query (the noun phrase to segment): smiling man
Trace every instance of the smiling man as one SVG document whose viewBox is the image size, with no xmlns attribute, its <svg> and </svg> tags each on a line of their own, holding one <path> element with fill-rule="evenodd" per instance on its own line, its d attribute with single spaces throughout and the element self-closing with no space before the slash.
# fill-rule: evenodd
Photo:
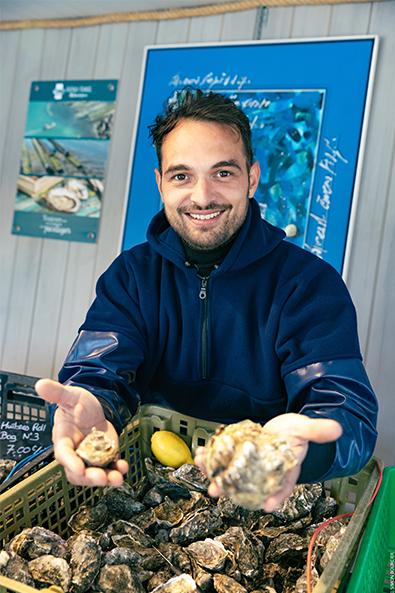
<svg viewBox="0 0 395 593">
<path fill-rule="evenodd" d="M 356 473 L 374 452 L 377 403 L 362 363 L 357 334 L 355 311 L 348 292 L 338 273 L 322 260 L 284 240 L 284 232 L 261 219 L 259 207 L 254 198 L 260 175 L 259 165 L 253 158 L 248 118 L 229 98 L 213 93 L 182 90 L 150 129 L 158 158 L 156 181 L 165 208 L 151 220 L 146 242 L 122 253 L 98 281 L 97 294 L 60 373 L 60 383 L 43 379 L 36 384 L 39 395 L 57 404 L 54 423 L 55 454 L 73 483 L 94 485 L 121 484 L 127 466 L 123 460 L 110 470 L 86 468 L 74 452 L 77 445 L 93 425 L 106 431 L 115 439 L 140 402 L 160 404 L 192 416 L 227 423 L 249 418 L 291 438 L 299 463 L 279 492 L 264 504 L 267 511 L 279 505 L 298 481 L 313 481 Z M 197 463 L 204 468 L 204 451 L 198 451 Z M 213 495 L 221 494 L 214 482 L 209 489 Z"/>
</svg>

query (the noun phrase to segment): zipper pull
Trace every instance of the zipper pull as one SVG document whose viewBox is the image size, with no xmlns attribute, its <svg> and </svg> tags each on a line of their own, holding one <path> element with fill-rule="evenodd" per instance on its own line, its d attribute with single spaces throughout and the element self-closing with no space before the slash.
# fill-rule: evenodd
<svg viewBox="0 0 395 593">
<path fill-rule="evenodd" d="M 199 297 L 201 300 L 205 300 L 207 296 L 207 287 L 208 277 L 201 277 L 201 285 L 199 293 Z"/>
</svg>

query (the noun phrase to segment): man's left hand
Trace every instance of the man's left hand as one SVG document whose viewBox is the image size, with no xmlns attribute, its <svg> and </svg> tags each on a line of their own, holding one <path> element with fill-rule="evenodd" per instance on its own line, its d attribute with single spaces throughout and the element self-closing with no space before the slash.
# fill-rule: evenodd
<svg viewBox="0 0 395 593">
<path fill-rule="evenodd" d="M 300 414 L 290 413 L 277 416 L 264 425 L 265 430 L 283 435 L 289 440 L 298 461 L 298 464 L 286 474 L 281 489 L 265 500 L 263 507 L 264 512 L 271 512 L 282 505 L 283 501 L 290 495 L 297 482 L 301 469 L 301 465 L 307 454 L 309 441 L 321 444 L 331 442 L 338 439 L 342 433 L 342 427 L 337 421 L 330 419 L 314 419 Z M 195 463 L 205 474 L 205 447 L 200 447 L 196 449 L 195 458 Z M 222 496 L 223 493 L 215 480 L 210 483 L 208 491 L 210 495 L 215 497 Z"/>
</svg>

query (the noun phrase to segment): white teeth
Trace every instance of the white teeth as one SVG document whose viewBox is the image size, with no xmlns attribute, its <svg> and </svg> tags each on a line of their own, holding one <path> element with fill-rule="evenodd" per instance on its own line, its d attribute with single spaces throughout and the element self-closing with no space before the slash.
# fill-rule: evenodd
<svg viewBox="0 0 395 593">
<path fill-rule="evenodd" d="M 220 211 L 205 215 L 201 214 L 194 214 L 190 213 L 190 216 L 195 219 L 202 220 L 207 220 L 212 219 L 220 215 Z"/>
</svg>

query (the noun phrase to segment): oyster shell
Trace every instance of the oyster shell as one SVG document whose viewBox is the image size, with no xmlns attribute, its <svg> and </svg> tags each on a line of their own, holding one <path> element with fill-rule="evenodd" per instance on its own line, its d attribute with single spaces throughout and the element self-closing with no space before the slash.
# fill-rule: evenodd
<svg viewBox="0 0 395 593">
<path fill-rule="evenodd" d="M 157 587 L 161 585 L 167 581 L 172 577 L 174 573 L 170 567 L 166 567 L 155 574 L 147 581 L 146 587 L 147 591 L 150 592 Z"/>
<path fill-rule="evenodd" d="M 203 568 L 210 571 L 221 571 L 224 566 L 225 562 L 228 557 L 228 553 L 223 544 L 219 541 L 207 537 L 205 540 L 193 542 L 186 548 L 188 552 L 197 563 Z"/>
<path fill-rule="evenodd" d="M 159 527 L 170 528 L 174 527 L 180 523 L 184 517 L 184 513 L 180 506 L 178 505 L 168 497 L 165 497 L 164 501 L 154 509 L 154 514 L 156 518 L 157 524 Z"/>
<path fill-rule="evenodd" d="M 105 526 L 107 523 L 109 516 L 107 506 L 101 502 L 94 506 L 90 506 L 82 505 L 77 512 L 72 515 L 71 516 L 68 522 L 69 527 L 76 533 L 86 530 L 95 531 Z"/>
<path fill-rule="evenodd" d="M 152 590 L 151 593 L 197 593 L 196 584 L 194 580 L 190 575 L 186 574 L 182 574 L 175 577 L 173 577 L 161 585 Z"/>
<path fill-rule="evenodd" d="M 138 575 L 131 570 L 130 566 L 123 564 L 117 565 L 106 565 L 102 567 L 96 584 L 99 590 L 103 593 L 118 593 L 122 590 L 122 593 L 145 593 L 145 590 Z"/>
<path fill-rule="evenodd" d="M 185 486 L 189 489 L 195 491 L 206 493 L 209 485 L 209 481 L 206 476 L 202 473 L 198 467 L 192 464 L 184 464 L 169 474 L 169 478 Z"/>
<path fill-rule="evenodd" d="M 92 431 L 83 439 L 76 450 L 76 454 L 82 459 L 87 466 L 103 467 L 107 467 L 119 457 L 119 445 L 105 433 L 93 427 Z"/>
<path fill-rule="evenodd" d="M 7 459 L 0 459 L 0 483 L 5 479 L 17 463 L 15 460 Z"/>
<path fill-rule="evenodd" d="M 326 542 L 324 551 L 320 559 L 320 568 L 323 570 L 326 566 L 332 557 L 334 553 L 340 542 L 340 540 L 346 530 L 346 526 L 342 526 L 337 533 L 330 536 Z"/>
<path fill-rule="evenodd" d="M 306 539 L 294 533 L 283 533 L 271 541 L 266 551 L 265 558 L 266 562 L 277 562 L 287 566 L 303 565 L 307 555 L 307 549 L 308 545 Z"/>
<path fill-rule="evenodd" d="M 63 558 L 68 555 L 67 543 L 58 535 L 47 529 L 37 526 L 31 528 L 27 528 L 13 538 L 8 545 L 8 549 L 14 552 L 26 560 L 31 560 L 44 555 L 51 555 Z"/>
<path fill-rule="evenodd" d="M 13 552 L 8 553 L 4 550 L 0 552 L 0 575 L 13 579 L 17 581 L 34 587 L 34 581 L 28 569 L 28 562 Z"/>
<path fill-rule="evenodd" d="M 326 496 L 318 499 L 314 506 L 312 510 L 313 518 L 313 522 L 317 523 L 331 517 L 336 515 L 338 505 L 336 500 L 330 496 Z"/>
<path fill-rule="evenodd" d="M 135 499 L 134 489 L 128 484 L 125 482 L 119 487 L 106 487 L 103 491 L 104 495 L 100 501 L 107 506 L 110 516 L 114 519 L 118 519 L 129 520 L 134 515 L 144 511 L 145 507 L 142 503 Z"/>
<path fill-rule="evenodd" d="M 68 592 L 71 579 L 71 570 L 69 565 L 65 559 L 53 556 L 54 555 L 43 555 L 28 562 L 29 571 L 33 578 L 37 583 L 46 585 L 46 584 L 59 586 L 64 592 Z"/>
<path fill-rule="evenodd" d="M 170 534 L 170 538 L 173 543 L 186 544 L 211 535 L 217 531 L 223 525 L 222 520 L 218 512 L 215 508 L 209 508 L 189 514 L 180 526 L 171 529 Z"/>
<path fill-rule="evenodd" d="M 313 507 L 322 496 L 323 490 L 322 484 L 318 483 L 312 484 L 300 484 L 295 486 L 290 496 L 285 499 L 281 507 L 272 513 L 277 520 L 284 523 L 290 522 L 307 515 L 311 512 Z"/>
<path fill-rule="evenodd" d="M 234 579 L 226 575 L 222 574 L 214 574 L 214 588 L 217 593 L 247 593 L 247 589 L 239 583 Z"/>
<path fill-rule="evenodd" d="M 232 526 L 223 534 L 215 538 L 215 540 L 221 542 L 230 553 L 236 565 L 239 572 L 244 576 L 248 578 L 255 579 L 259 574 L 264 552 L 264 545 L 253 534 L 248 532 L 242 528 L 237 526 Z M 234 566 L 232 572 L 234 572 Z"/>
<path fill-rule="evenodd" d="M 88 590 L 91 585 L 94 581 L 100 569 L 101 557 L 101 549 L 94 537 L 82 532 L 75 538 L 71 547 L 70 567 L 72 572 L 70 587 L 71 593 L 83 593 Z"/>
<path fill-rule="evenodd" d="M 288 441 L 282 436 L 265 431 L 260 425 L 249 420 L 245 420 L 238 423 L 220 427 L 209 441 L 206 448 L 206 468 L 209 479 L 214 480 L 222 490 L 225 496 L 231 498 L 233 502 L 248 509 L 258 509 L 262 507 L 266 499 L 280 489 L 284 478 L 288 471 L 297 465 L 298 461 Z"/>
<path fill-rule="evenodd" d="M 133 568 L 138 566 L 141 559 L 141 555 L 139 554 L 137 550 L 132 550 L 128 548 L 124 547 L 116 547 L 109 551 L 106 552 L 102 558 L 102 564 L 114 565 L 117 564 L 125 564 Z"/>
</svg>

